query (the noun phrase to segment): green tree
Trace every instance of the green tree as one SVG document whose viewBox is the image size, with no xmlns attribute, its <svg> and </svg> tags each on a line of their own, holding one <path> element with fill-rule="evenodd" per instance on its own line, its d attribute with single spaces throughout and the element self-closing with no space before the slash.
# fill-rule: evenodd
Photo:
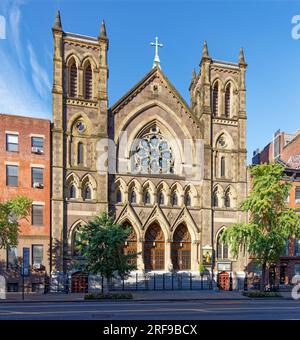
<svg viewBox="0 0 300 340">
<path fill-rule="evenodd" d="M 118 275 L 123 279 L 127 277 L 131 271 L 136 269 L 136 266 L 131 260 L 137 257 L 137 253 L 135 254 L 125 255 L 124 250 L 124 245 L 130 233 L 130 229 L 125 228 L 121 225 L 114 222 L 113 218 L 104 212 L 99 215 L 97 218 L 81 228 L 81 236 L 78 246 L 83 258 L 83 262 L 79 265 L 85 273 L 97 275 L 99 274 L 106 278 L 107 282 L 107 290 L 109 289 L 109 285 L 111 280 L 114 276 Z"/>
<path fill-rule="evenodd" d="M 262 272 L 261 285 L 261 290 L 264 290 L 266 285 L 266 274 L 268 269 L 272 266 L 277 264 L 286 244 L 286 240 L 291 237 L 300 237 L 300 219 L 294 209 L 287 208 L 285 202 L 291 188 L 291 184 L 283 180 L 284 168 L 281 164 L 273 163 L 275 164 L 264 164 L 251 167 L 252 187 L 250 193 L 241 206 L 244 211 L 249 213 L 249 223 L 240 223 L 234 224 L 224 231 L 222 235 L 222 242 L 228 242 L 233 256 L 237 257 L 240 251 L 246 249 L 250 255 L 254 257 L 256 262 L 261 265 Z"/>
<path fill-rule="evenodd" d="M 16 198 L 9 200 L 0 203 L 0 249 L 5 248 L 13 247 L 17 246 L 18 242 L 19 226 L 19 221 L 24 218 L 26 218 L 29 214 L 32 201 L 25 197 L 21 196 L 17 196 Z"/>
</svg>

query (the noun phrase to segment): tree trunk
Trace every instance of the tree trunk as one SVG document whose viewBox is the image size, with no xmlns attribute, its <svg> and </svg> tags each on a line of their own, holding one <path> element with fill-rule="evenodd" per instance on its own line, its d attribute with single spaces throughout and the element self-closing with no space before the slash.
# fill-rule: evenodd
<svg viewBox="0 0 300 340">
<path fill-rule="evenodd" d="M 111 279 L 107 277 L 106 277 L 104 282 L 103 280 L 104 285 L 103 283 L 103 294 L 108 294 L 110 291 L 110 281 Z"/>
<path fill-rule="evenodd" d="M 264 292 L 265 288 L 266 280 L 266 272 L 267 266 L 265 261 L 262 265 L 262 275 L 260 287 L 260 291 L 263 292 Z"/>
</svg>

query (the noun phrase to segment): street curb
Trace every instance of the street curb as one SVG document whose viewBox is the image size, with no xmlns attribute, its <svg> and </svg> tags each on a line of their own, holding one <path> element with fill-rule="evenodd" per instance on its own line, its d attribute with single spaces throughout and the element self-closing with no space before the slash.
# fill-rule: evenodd
<svg viewBox="0 0 300 340">
<path fill-rule="evenodd" d="M 253 300 L 249 298 L 205 298 L 207 299 L 201 298 L 194 298 L 192 299 L 138 299 L 101 299 L 74 300 L 47 300 L 41 301 L 43 300 L 36 301 L 30 300 L 26 301 L 18 301 L 20 300 L 12 301 L 13 300 L 7 301 L 0 301 L 0 307 L 2 303 L 3 304 L 7 304 L 18 303 L 22 304 L 33 303 L 76 303 L 80 302 L 82 303 L 87 302 L 91 302 L 95 303 L 100 302 L 154 302 L 178 302 L 185 301 L 183 302 L 190 301 L 188 302 L 195 301 L 242 301 Z"/>
</svg>

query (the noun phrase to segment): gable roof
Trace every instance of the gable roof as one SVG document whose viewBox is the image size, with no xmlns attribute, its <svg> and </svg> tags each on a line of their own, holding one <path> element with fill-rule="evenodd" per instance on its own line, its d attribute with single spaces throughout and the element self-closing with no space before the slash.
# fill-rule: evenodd
<svg viewBox="0 0 300 340">
<path fill-rule="evenodd" d="M 134 86 L 122 97 L 109 109 L 112 112 L 116 112 L 120 110 L 124 106 L 135 97 L 136 92 L 140 92 L 140 88 L 147 84 L 154 79 L 155 75 L 160 76 L 166 83 L 169 89 L 172 93 L 177 99 L 185 110 L 190 116 L 194 120 L 197 122 L 199 121 L 198 119 L 190 109 L 189 105 L 187 103 L 174 86 L 165 75 L 160 68 L 156 66 L 149 72 Z"/>
</svg>

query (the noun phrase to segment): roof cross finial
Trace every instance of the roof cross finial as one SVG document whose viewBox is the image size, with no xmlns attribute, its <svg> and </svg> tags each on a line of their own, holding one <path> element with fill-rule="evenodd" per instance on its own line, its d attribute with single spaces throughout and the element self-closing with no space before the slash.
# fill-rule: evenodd
<svg viewBox="0 0 300 340">
<path fill-rule="evenodd" d="M 160 64 L 160 60 L 158 52 L 158 48 L 161 47 L 162 49 L 163 45 L 164 44 L 159 43 L 159 39 L 157 36 L 155 39 L 155 43 L 151 42 L 151 46 L 155 46 L 155 56 L 154 61 L 153 68 L 157 67 L 161 68 Z"/>
</svg>

